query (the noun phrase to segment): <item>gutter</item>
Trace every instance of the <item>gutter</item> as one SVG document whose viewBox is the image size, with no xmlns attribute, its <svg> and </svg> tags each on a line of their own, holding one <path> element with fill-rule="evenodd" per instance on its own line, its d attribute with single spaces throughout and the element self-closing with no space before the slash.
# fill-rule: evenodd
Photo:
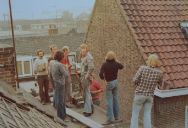
<svg viewBox="0 0 188 128">
<path fill-rule="evenodd" d="M 162 98 L 166 98 L 170 97 L 179 96 L 188 95 L 188 88 L 184 88 L 174 89 L 165 90 L 161 90 L 157 88 L 156 87 L 154 94 L 154 95 L 159 97 Z"/>
</svg>

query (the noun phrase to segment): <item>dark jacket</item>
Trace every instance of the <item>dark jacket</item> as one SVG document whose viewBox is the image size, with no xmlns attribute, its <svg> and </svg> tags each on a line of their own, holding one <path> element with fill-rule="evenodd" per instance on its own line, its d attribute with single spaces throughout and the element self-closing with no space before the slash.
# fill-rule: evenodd
<svg viewBox="0 0 188 128">
<path fill-rule="evenodd" d="M 118 70 L 121 69 L 123 69 L 124 66 L 120 63 L 115 61 L 116 60 L 106 60 L 105 64 L 104 62 L 103 64 L 100 70 L 100 71 L 99 75 L 101 79 L 105 79 L 107 82 L 112 81 L 117 79 Z"/>
</svg>

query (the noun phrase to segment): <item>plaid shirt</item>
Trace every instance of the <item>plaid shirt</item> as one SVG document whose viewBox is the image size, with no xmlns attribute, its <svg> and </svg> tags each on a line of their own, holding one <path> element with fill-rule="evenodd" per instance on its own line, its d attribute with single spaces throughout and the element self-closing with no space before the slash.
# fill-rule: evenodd
<svg viewBox="0 0 188 128">
<path fill-rule="evenodd" d="M 157 86 L 162 84 L 163 76 L 162 72 L 159 69 L 150 67 L 148 66 L 141 66 L 135 75 L 133 79 L 133 81 L 136 86 L 135 94 L 140 95 L 148 96 L 152 96 L 154 95 L 154 91 Z"/>
</svg>

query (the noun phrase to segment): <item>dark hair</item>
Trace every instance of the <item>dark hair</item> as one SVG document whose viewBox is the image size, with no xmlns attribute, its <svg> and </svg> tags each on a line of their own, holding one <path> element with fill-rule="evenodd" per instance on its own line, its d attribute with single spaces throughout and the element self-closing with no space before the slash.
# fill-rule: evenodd
<svg viewBox="0 0 188 128">
<path fill-rule="evenodd" d="M 64 56 L 64 53 L 62 51 L 58 50 L 58 52 L 57 50 L 54 56 L 54 59 L 60 62 Z"/>
<path fill-rule="evenodd" d="M 43 52 L 43 56 L 44 55 L 44 51 L 41 49 L 37 49 L 36 54 L 38 56 L 40 52 Z"/>
</svg>

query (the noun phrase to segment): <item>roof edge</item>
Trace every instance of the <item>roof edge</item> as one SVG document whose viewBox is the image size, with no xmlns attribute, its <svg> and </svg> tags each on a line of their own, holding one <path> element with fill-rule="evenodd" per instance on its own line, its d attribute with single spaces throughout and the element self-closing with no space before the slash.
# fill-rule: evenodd
<svg viewBox="0 0 188 128">
<path fill-rule="evenodd" d="M 159 97 L 162 98 L 166 98 L 178 96 L 188 95 L 188 86 L 187 88 L 183 88 L 173 89 L 165 90 L 161 90 L 157 88 L 158 89 L 155 89 L 154 95 Z"/>
</svg>

